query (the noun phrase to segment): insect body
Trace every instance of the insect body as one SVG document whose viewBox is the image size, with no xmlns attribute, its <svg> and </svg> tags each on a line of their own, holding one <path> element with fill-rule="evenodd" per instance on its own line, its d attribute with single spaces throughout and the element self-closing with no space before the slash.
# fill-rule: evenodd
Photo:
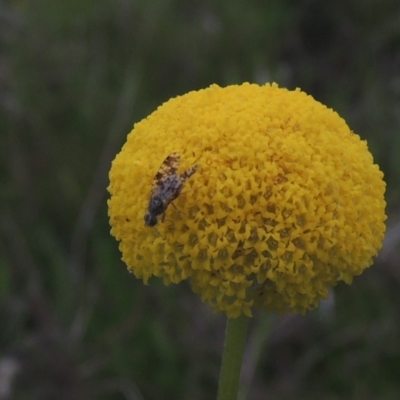
<svg viewBox="0 0 400 400">
<path fill-rule="evenodd" d="M 195 165 L 185 171 L 181 174 L 177 173 L 180 163 L 180 153 L 172 153 L 163 162 L 154 178 L 147 212 L 144 217 L 145 225 L 151 227 L 157 224 L 159 216 L 164 214 L 169 204 L 179 196 L 186 181 L 196 172 L 200 165 Z"/>
</svg>

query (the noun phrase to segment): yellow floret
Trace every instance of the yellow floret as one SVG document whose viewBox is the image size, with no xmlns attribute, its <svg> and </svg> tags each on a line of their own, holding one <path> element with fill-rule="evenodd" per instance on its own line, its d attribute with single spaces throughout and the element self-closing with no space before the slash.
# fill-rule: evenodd
<svg viewBox="0 0 400 400">
<path fill-rule="evenodd" d="M 169 100 L 148 117 L 135 125 L 122 149 L 113 162 L 110 174 L 109 216 L 113 234 L 119 242 L 123 260 L 134 274 L 146 282 L 153 276 L 160 277 L 168 284 L 188 279 L 194 291 L 216 310 L 226 312 L 228 316 L 251 315 L 254 308 L 302 313 L 318 305 L 319 299 L 327 297 L 329 289 L 339 281 L 351 282 L 353 277 L 372 264 L 372 258 L 380 249 L 385 229 L 384 175 L 374 163 L 365 141 L 351 131 L 339 115 L 299 90 L 291 91 L 272 85 L 243 84 L 222 88 L 216 85 Z M 186 183 L 180 195 L 167 210 L 164 222 L 160 221 L 155 228 L 146 227 L 143 218 L 147 209 L 153 179 L 163 160 L 174 151 L 181 154 L 180 173 L 198 163 L 201 167 Z"/>
</svg>

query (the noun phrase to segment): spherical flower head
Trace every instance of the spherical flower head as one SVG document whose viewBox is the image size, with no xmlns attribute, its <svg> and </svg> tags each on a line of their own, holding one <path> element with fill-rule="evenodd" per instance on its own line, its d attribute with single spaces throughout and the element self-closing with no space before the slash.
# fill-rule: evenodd
<svg viewBox="0 0 400 400">
<path fill-rule="evenodd" d="M 147 282 L 153 276 L 162 278 L 167 285 L 188 279 L 193 290 L 214 309 L 234 318 L 242 314 L 250 316 L 255 308 L 302 313 L 318 305 L 320 299 L 327 298 L 329 289 L 339 281 L 351 283 L 353 278 L 372 264 L 372 259 L 380 249 L 385 229 L 384 175 L 374 163 L 365 141 L 351 131 L 339 115 L 299 90 L 290 91 L 273 85 L 242 84 L 222 88 L 216 85 L 169 100 L 149 116 L 135 125 L 121 151 L 112 163 L 109 190 L 111 196 L 108 202 L 112 235 L 118 240 L 123 260 L 135 276 Z M 179 177 L 196 164 L 200 166 L 184 183 L 175 197 L 155 221 L 152 215 L 146 217 L 151 226 L 145 225 L 144 216 L 148 213 L 150 200 L 155 198 L 166 177 L 174 175 L 174 170 L 160 168 L 166 158 L 173 154 L 179 154 L 175 176 Z"/>
</svg>

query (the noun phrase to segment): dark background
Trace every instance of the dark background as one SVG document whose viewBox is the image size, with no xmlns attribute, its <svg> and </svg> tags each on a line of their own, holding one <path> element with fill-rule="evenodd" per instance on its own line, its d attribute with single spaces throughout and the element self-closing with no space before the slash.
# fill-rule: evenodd
<svg viewBox="0 0 400 400">
<path fill-rule="evenodd" d="M 400 217 L 400 4 L 398 0 L 274 1 L 198 0 L 0 0 L 0 395 L 0 399 L 154 399 L 195 400 L 215 398 L 225 321 L 222 315 L 214 315 L 184 283 L 168 287 L 154 280 L 147 287 L 128 273 L 121 261 L 116 241 L 109 235 L 106 203 L 109 166 L 134 124 L 170 97 L 216 83 L 222 86 L 247 81 L 259 83 L 274 81 L 291 89 L 299 87 L 341 114 L 355 132 L 368 141 L 371 152 L 386 176 L 388 209 L 388 230 L 383 250 L 373 266 L 349 286 L 340 283 L 328 301 L 304 317 L 290 315 L 266 319 L 258 314 L 251 327 L 249 347 L 243 373 L 250 390 L 248 399 L 400 399 L 400 271 L 399 267 Z"/>
</svg>

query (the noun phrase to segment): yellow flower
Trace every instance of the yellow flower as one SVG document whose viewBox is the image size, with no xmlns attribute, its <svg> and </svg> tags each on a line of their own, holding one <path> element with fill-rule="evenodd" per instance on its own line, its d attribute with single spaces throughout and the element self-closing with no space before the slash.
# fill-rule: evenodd
<svg viewBox="0 0 400 400">
<path fill-rule="evenodd" d="M 113 161 L 108 189 L 111 195 L 108 203 L 112 235 L 119 241 L 123 260 L 132 272 L 147 283 L 151 276 L 161 277 L 167 285 L 188 279 L 194 291 L 215 310 L 225 312 L 228 316 L 251 315 L 254 308 L 303 313 L 317 305 L 320 299 L 328 297 L 328 290 L 340 280 L 350 284 L 353 277 L 372 264 L 372 258 L 380 249 L 385 229 L 384 175 L 374 163 L 365 141 L 351 131 L 339 115 L 299 90 L 289 91 L 274 84 L 262 86 L 247 83 L 223 88 L 216 85 L 169 100 L 149 116 L 135 125 L 121 151 Z M 179 174 L 197 163 L 201 166 L 185 184 L 181 193 L 154 227 L 145 226 L 144 219 L 147 210 L 153 179 L 164 159 L 175 151 L 181 155 Z"/>
</svg>

